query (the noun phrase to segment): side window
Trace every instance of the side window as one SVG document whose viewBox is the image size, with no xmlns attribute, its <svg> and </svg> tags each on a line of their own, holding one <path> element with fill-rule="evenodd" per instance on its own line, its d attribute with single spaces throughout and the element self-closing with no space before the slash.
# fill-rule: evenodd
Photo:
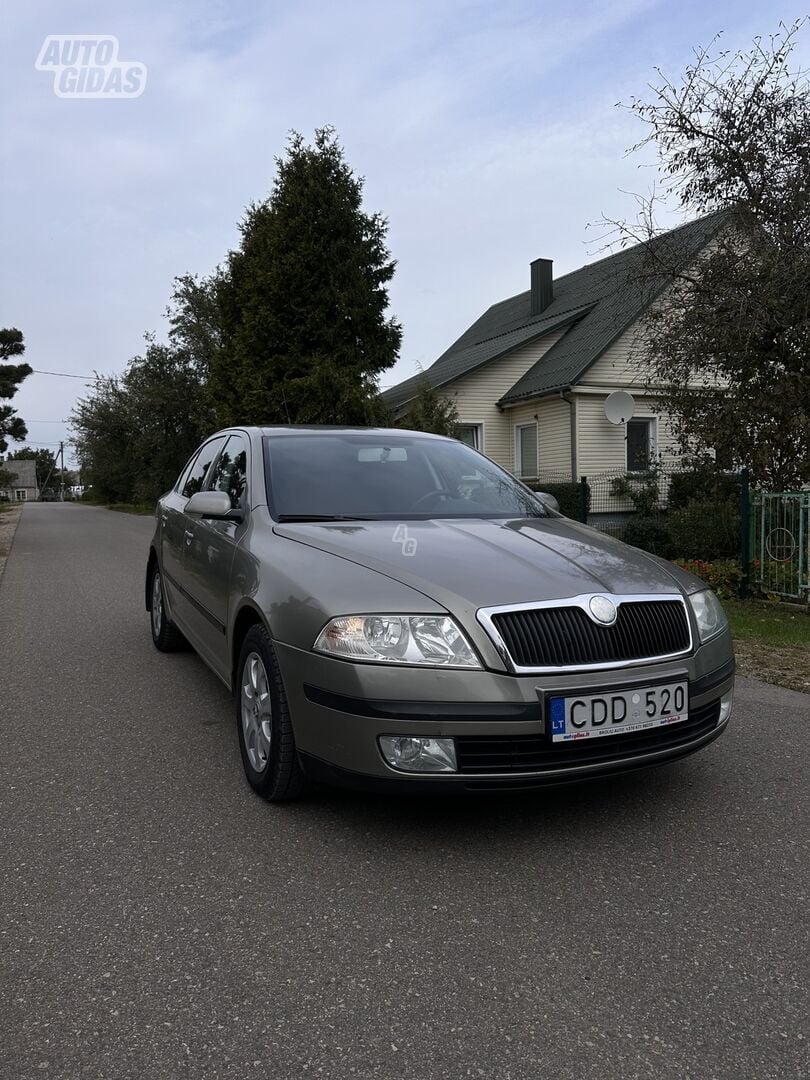
<svg viewBox="0 0 810 1080">
<path fill-rule="evenodd" d="M 212 472 L 210 480 L 206 486 L 208 490 L 218 490 L 229 494 L 232 509 L 245 508 L 247 504 L 247 480 L 248 454 L 247 439 L 242 434 L 233 434 L 229 438 Z"/>
<path fill-rule="evenodd" d="M 180 492 L 183 497 L 189 498 L 201 490 L 207 472 L 216 455 L 224 442 L 224 437 L 211 440 L 203 446 L 183 480 L 183 485 Z"/>
<path fill-rule="evenodd" d="M 182 493 L 189 478 L 194 465 L 197 459 L 199 453 L 198 449 L 191 457 L 181 473 L 175 485 L 177 491 Z"/>
</svg>

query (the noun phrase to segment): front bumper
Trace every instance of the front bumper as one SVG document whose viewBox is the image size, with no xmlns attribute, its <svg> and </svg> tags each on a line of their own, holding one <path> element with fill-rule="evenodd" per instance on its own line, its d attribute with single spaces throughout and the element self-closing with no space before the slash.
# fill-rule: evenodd
<svg viewBox="0 0 810 1080">
<path fill-rule="evenodd" d="M 733 686 L 734 660 L 728 632 L 680 660 L 606 671 L 560 675 L 515 676 L 496 672 L 403 668 L 346 662 L 276 643 L 276 649 L 290 705 L 296 740 L 304 771 L 314 779 L 368 789 L 441 792 L 524 788 L 582 780 L 669 762 L 699 749 L 717 737 L 727 725 L 718 721 L 720 698 Z M 675 725 L 638 736 L 631 733 L 585 743 L 553 745 L 547 737 L 548 699 L 555 695 L 616 690 L 684 679 L 689 683 L 689 720 L 679 732 Z M 478 742 L 533 748 L 530 767 L 474 767 L 468 754 L 461 772 L 434 774 L 405 773 L 386 764 L 379 749 L 379 735 L 410 735 L 454 738 L 468 749 Z M 523 750 L 514 757 L 515 763 L 526 759 Z"/>
</svg>

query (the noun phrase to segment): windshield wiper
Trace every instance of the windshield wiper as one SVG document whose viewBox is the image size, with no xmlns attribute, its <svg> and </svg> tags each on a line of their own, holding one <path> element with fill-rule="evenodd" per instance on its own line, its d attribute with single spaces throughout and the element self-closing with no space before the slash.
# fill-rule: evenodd
<svg viewBox="0 0 810 1080">
<path fill-rule="evenodd" d="M 277 520 L 281 523 L 311 523 L 341 521 L 364 521 L 373 520 L 372 518 L 349 515 L 292 515 L 280 514 Z"/>
</svg>

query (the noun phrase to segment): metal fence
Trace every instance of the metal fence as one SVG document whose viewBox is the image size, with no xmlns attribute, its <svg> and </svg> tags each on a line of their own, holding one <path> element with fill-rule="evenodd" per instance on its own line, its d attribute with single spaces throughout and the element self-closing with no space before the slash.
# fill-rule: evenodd
<svg viewBox="0 0 810 1080">
<path fill-rule="evenodd" d="M 754 491 L 750 499 L 750 526 L 751 580 L 763 593 L 810 602 L 810 491 L 772 492 Z"/>
<path fill-rule="evenodd" d="M 738 564 L 737 577 L 741 576 L 740 595 L 757 593 L 810 603 L 810 490 L 779 492 L 748 490 L 748 474 L 704 467 L 698 470 L 656 468 L 644 473 L 608 472 L 581 477 L 576 481 L 561 473 L 544 473 L 530 483 L 534 489 L 548 491 L 556 497 L 565 515 L 666 558 L 713 561 L 726 558 Z"/>
<path fill-rule="evenodd" d="M 530 486 L 537 490 L 547 490 L 558 498 L 565 513 L 598 529 L 619 536 L 634 516 L 649 518 L 666 518 L 670 503 L 670 491 L 674 477 L 685 474 L 683 469 L 657 467 L 653 470 L 642 472 L 610 471 L 584 476 L 573 482 L 569 474 L 546 472 L 531 481 Z M 562 506 L 561 493 L 567 500 L 567 509 Z"/>
</svg>

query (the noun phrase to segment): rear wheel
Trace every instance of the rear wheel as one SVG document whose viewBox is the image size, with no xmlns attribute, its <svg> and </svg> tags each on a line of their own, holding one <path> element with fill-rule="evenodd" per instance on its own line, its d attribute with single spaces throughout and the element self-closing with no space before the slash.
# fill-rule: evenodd
<svg viewBox="0 0 810 1080">
<path fill-rule="evenodd" d="M 248 631 L 240 653 L 237 687 L 237 723 L 240 751 L 246 777 L 255 791 L 269 801 L 282 801 L 297 798 L 305 788 L 305 779 L 299 764 L 287 699 L 271 639 L 264 626 L 255 625 Z"/>
<path fill-rule="evenodd" d="M 158 650 L 164 652 L 172 652 L 180 650 L 185 646 L 185 640 L 180 632 L 167 616 L 165 604 L 162 577 L 159 567 L 155 564 L 152 573 L 150 585 L 150 623 L 153 643 Z"/>
</svg>

